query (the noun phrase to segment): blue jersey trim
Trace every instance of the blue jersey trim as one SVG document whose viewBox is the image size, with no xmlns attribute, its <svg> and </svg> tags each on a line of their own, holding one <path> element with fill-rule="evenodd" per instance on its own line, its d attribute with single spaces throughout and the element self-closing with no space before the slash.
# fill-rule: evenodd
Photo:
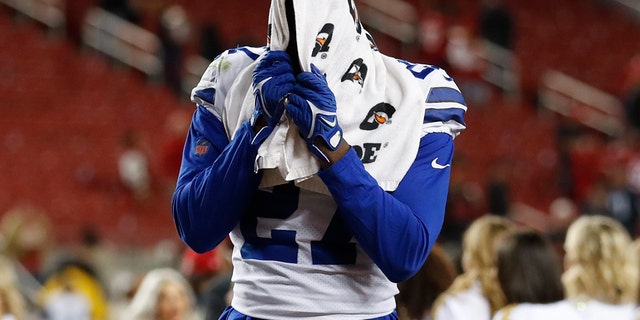
<svg viewBox="0 0 640 320">
<path fill-rule="evenodd" d="M 260 55 L 255 53 L 251 51 L 246 47 L 240 47 L 233 49 L 229 49 L 228 52 L 229 54 L 233 54 L 239 51 L 243 52 L 244 53 L 250 58 L 253 60 L 256 60 Z"/>
<path fill-rule="evenodd" d="M 430 89 L 426 102 L 429 103 L 434 103 L 453 102 L 461 104 L 466 106 L 466 103 L 460 91 L 453 88 L 447 87 L 436 87 Z"/>
<path fill-rule="evenodd" d="M 216 90 L 213 88 L 205 88 L 207 89 L 198 90 L 195 92 L 195 96 L 196 96 L 207 102 L 212 104 L 215 102 L 215 98 Z"/>
<path fill-rule="evenodd" d="M 448 108 L 446 109 L 429 109 L 425 110 L 424 123 L 438 122 L 440 121 L 445 122 L 453 120 L 463 125 L 466 125 L 464 120 L 465 110 L 458 108 Z"/>
</svg>

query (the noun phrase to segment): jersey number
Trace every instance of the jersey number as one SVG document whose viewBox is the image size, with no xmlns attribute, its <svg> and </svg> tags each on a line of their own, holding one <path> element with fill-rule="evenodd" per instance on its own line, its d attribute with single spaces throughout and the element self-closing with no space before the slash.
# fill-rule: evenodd
<svg viewBox="0 0 640 320">
<path fill-rule="evenodd" d="M 295 239 L 296 235 L 296 230 L 271 230 L 271 237 L 261 237 L 257 235 L 258 218 L 287 219 L 295 212 L 298 206 L 299 194 L 300 189 L 291 183 L 274 187 L 273 192 L 258 191 L 249 208 L 249 213 L 258 212 L 258 216 L 250 214 L 241 222 L 241 230 L 246 242 L 241 249 L 243 259 L 269 260 L 290 263 L 298 263 L 298 246 Z M 311 251 L 313 264 L 320 265 L 355 264 L 356 258 L 356 244 L 349 242 L 353 234 L 347 229 L 343 221 L 336 211 L 322 239 L 318 241 L 311 241 Z"/>
</svg>

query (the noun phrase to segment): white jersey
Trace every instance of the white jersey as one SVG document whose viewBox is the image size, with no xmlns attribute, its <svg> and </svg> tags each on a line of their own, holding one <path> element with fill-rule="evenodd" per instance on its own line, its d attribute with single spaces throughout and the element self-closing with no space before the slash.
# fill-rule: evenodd
<svg viewBox="0 0 640 320">
<path fill-rule="evenodd" d="M 460 292 L 453 295 L 447 295 L 441 304 L 435 312 L 434 316 L 434 320 L 459 320 L 464 319 L 483 320 L 487 320 L 491 319 L 491 310 L 489 302 L 483 295 L 480 283 L 476 281 L 468 290 Z"/>
<path fill-rule="evenodd" d="M 636 320 L 637 317 L 634 304 L 612 305 L 593 300 L 580 301 L 568 300 L 563 300 L 558 302 L 547 304 L 536 304 L 524 303 L 506 307 L 498 311 L 491 320 L 551 320 L 555 319 L 568 320 Z"/>
<path fill-rule="evenodd" d="M 279 202 L 283 208 L 263 208 L 260 203 L 253 203 L 252 212 L 264 212 L 261 217 L 243 221 L 229 234 L 233 245 L 233 297 L 231 305 L 240 312 L 257 318 L 276 319 L 336 319 L 332 317 L 315 315 L 340 314 L 342 319 L 363 319 L 362 310 L 367 310 L 367 319 L 390 314 L 395 308 L 395 296 L 398 292 L 396 284 L 390 281 L 362 250 L 353 237 L 340 225 L 330 225 L 337 207 L 332 197 L 302 189 L 297 199 L 291 199 L 279 190 L 289 185 L 270 187 L 263 195 L 283 197 Z M 254 61 L 255 57 L 264 52 L 264 48 L 244 48 L 228 51 L 210 65 L 201 82 L 194 90 L 193 100 L 206 108 L 221 120 L 228 111 L 227 106 L 232 104 L 225 95 L 235 79 L 221 75 L 238 73 Z M 349 261 L 322 261 L 323 255 L 340 247 L 346 247 L 341 258 Z M 199 96 L 207 96 L 207 89 L 215 93 L 215 99 L 203 100 Z M 282 239 L 290 236 L 287 247 L 280 245 Z M 278 246 L 269 240 L 278 238 Z M 286 317 L 295 313 L 297 317 Z M 323 249 L 332 244 L 329 250 Z"/>
<path fill-rule="evenodd" d="M 282 211 L 282 216 L 275 218 L 259 218 L 244 222 L 231 233 L 231 239 L 234 245 L 233 259 L 234 271 L 232 280 L 234 284 L 232 306 L 242 313 L 256 317 L 274 319 L 336 319 L 336 314 L 341 319 L 363 319 L 362 310 L 368 310 L 367 319 L 390 314 L 395 308 L 394 295 L 398 293 L 396 284 L 391 282 L 359 247 L 351 237 L 344 238 L 345 231 L 340 224 L 331 223 L 337 206 L 331 197 L 301 189 L 299 199 L 295 206 L 290 207 L 291 212 Z M 269 247 L 269 239 L 291 237 L 291 246 L 275 248 Z M 341 256 L 326 256 L 335 247 L 346 247 Z M 251 242 L 263 241 L 264 247 L 249 245 L 245 242 L 247 237 L 252 237 Z M 283 211 L 287 206 L 286 199 L 282 199 Z M 246 230 L 253 223 L 256 230 Z M 335 316 L 320 316 L 331 313 Z M 267 194 L 279 193 L 275 190 Z M 295 317 L 287 316 L 295 313 Z"/>
</svg>

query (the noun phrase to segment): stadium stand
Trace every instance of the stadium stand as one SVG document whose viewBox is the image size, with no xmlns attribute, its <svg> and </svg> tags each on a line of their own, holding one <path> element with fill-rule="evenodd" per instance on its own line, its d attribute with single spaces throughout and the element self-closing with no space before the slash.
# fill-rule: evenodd
<svg viewBox="0 0 640 320">
<path fill-rule="evenodd" d="M 170 214 L 170 199 L 163 187 L 157 187 L 149 199 L 139 203 L 128 197 L 117 181 L 116 165 L 120 135 L 129 128 L 136 127 L 148 144 L 152 169 L 157 171 L 165 116 L 174 110 L 191 110 L 191 103 L 183 97 L 177 97 L 160 84 L 148 81 L 143 74 L 110 60 L 91 50 L 83 50 L 61 37 L 46 32 L 41 23 L 15 18 L 15 11 L 6 4 L 0 7 L 0 41 L 5 44 L 0 52 L 0 109 L 0 135 L 5 151 L 0 158 L 0 213 L 17 203 L 28 202 L 47 208 L 57 226 L 56 235 L 62 242 L 76 241 L 78 227 L 85 225 L 97 225 L 101 233 L 120 243 L 151 244 L 161 239 L 176 237 Z M 556 115 L 537 110 L 537 97 L 540 80 L 548 69 L 557 70 L 611 95 L 618 95 L 619 77 L 625 64 L 635 52 L 640 52 L 640 43 L 627 41 L 640 38 L 639 22 L 635 17 L 604 1 L 569 0 L 560 2 L 551 0 L 527 1 L 504 1 L 513 12 L 517 22 L 517 41 L 513 53 L 521 69 L 518 73 L 523 99 L 509 99 L 496 90 L 489 104 L 482 108 L 471 105 L 467 118 L 469 128 L 457 141 L 457 153 L 466 160 L 455 173 L 451 182 L 472 181 L 484 189 L 492 164 L 508 163 L 510 199 L 544 211 L 560 193 L 557 187 Z M 194 33 L 214 20 L 226 48 L 242 44 L 261 45 L 266 31 L 268 1 L 231 1 L 180 0 L 172 2 L 183 6 L 191 18 Z M 478 1 L 459 0 L 460 22 L 473 26 L 478 10 Z M 206 63 L 197 58 L 199 46 L 191 42 L 186 50 L 191 56 L 192 84 Z M 373 29 L 380 48 L 397 48 L 400 41 Z M 416 56 L 407 46 L 401 46 L 407 55 Z M 416 7 L 419 1 L 405 1 Z M 254 7 L 246 11 L 247 2 Z M 367 5 L 376 1 L 362 1 Z"/>
<path fill-rule="evenodd" d="M 0 88 L 2 115 L 0 129 L 4 150 L 0 160 L 0 179 L 3 191 L 0 195 L 0 213 L 17 204 L 27 203 L 44 208 L 50 213 L 57 239 L 63 243 L 79 241 L 79 230 L 84 226 L 95 226 L 100 233 L 119 243 L 147 245 L 175 236 L 170 213 L 170 199 L 159 186 L 145 202 L 132 201 L 117 181 L 118 140 L 125 130 L 133 126 L 146 137 L 150 150 L 156 153 L 162 143 L 165 117 L 170 111 L 189 103 L 179 100 L 163 87 L 147 83 L 143 77 L 132 70 L 111 65 L 100 55 L 81 52 L 63 38 L 47 36 L 40 26 L 29 21 L 13 21 L 5 11 L 0 16 L 0 40 L 6 44 L 0 52 L 2 78 Z M 157 157 L 151 155 L 151 167 L 157 169 Z"/>
</svg>

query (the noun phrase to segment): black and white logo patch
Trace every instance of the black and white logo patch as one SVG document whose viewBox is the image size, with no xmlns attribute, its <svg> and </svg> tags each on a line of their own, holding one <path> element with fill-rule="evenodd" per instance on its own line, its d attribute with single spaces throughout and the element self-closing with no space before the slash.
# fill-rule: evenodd
<svg viewBox="0 0 640 320">
<path fill-rule="evenodd" d="M 391 124 L 391 119 L 396 110 L 392 105 L 383 102 L 378 104 L 371 108 L 364 120 L 359 127 L 360 129 L 369 131 L 377 129 L 380 125 L 387 124 Z"/>
<path fill-rule="evenodd" d="M 320 52 L 324 53 L 329 51 L 330 45 L 333 35 L 334 29 L 334 25 L 330 23 L 325 24 L 317 35 L 316 38 L 315 46 L 312 52 L 312 57 L 316 57 Z"/>
<path fill-rule="evenodd" d="M 354 60 L 349 68 L 346 72 L 341 79 L 342 82 L 347 81 L 351 81 L 357 83 L 362 87 L 363 87 L 367 75 L 368 69 L 367 65 L 363 63 L 363 59 L 359 58 Z"/>
</svg>

